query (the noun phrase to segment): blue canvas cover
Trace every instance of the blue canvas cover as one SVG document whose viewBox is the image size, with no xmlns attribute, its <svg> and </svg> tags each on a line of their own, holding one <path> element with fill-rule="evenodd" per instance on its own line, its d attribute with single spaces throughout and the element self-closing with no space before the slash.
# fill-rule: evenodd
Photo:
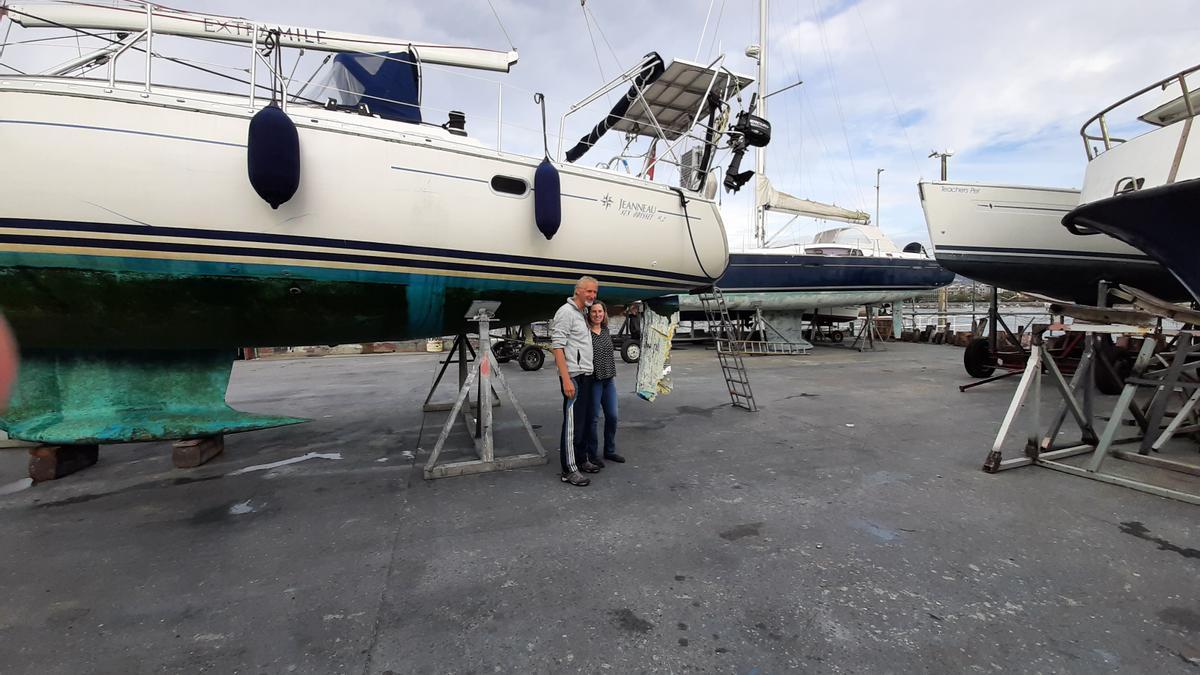
<svg viewBox="0 0 1200 675">
<path fill-rule="evenodd" d="M 357 107 L 364 102 L 370 111 L 385 119 L 414 123 L 421 123 L 420 102 L 421 93 L 420 68 L 415 57 L 408 51 L 383 54 L 362 54 L 340 53 L 334 58 L 331 73 L 325 85 L 325 96 L 336 99 L 339 104 Z"/>
</svg>

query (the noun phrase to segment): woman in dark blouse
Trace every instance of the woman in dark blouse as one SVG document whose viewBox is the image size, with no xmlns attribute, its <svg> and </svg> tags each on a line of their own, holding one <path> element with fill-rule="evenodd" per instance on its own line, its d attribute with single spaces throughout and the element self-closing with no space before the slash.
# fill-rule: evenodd
<svg viewBox="0 0 1200 675">
<path fill-rule="evenodd" d="M 585 423 L 588 459 L 594 464 L 603 467 L 605 463 L 599 459 L 599 442 L 596 426 L 601 410 L 605 414 L 603 456 L 605 460 L 623 464 L 625 460 L 616 450 L 615 440 L 618 423 L 618 409 L 615 382 L 615 366 L 613 342 L 608 329 L 607 307 L 598 300 L 590 307 L 588 316 L 593 350 L 593 378 L 588 417 Z"/>
</svg>

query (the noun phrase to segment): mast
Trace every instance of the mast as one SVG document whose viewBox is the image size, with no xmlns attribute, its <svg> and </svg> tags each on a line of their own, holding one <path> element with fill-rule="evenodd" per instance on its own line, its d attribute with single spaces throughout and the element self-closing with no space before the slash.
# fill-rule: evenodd
<svg viewBox="0 0 1200 675">
<path fill-rule="evenodd" d="M 766 98 L 767 88 L 768 28 L 767 24 L 769 12 L 768 0 L 759 0 L 759 39 L 757 65 L 758 97 L 756 114 L 768 120 Z M 766 147 L 759 147 L 756 151 L 755 180 L 755 243 L 757 248 L 765 246 L 765 210 L 757 198 L 759 191 L 759 184 L 765 171 Z"/>
</svg>

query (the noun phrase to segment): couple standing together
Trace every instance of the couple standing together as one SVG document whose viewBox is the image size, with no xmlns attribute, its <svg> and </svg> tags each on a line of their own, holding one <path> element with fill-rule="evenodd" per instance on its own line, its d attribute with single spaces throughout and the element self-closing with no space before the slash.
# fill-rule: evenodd
<svg viewBox="0 0 1200 675">
<path fill-rule="evenodd" d="M 588 486 L 591 480 L 582 474 L 599 472 L 606 464 L 600 459 L 596 424 L 602 408 L 605 417 L 603 455 L 605 460 L 621 464 L 626 460 L 616 452 L 615 441 L 618 418 L 613 341 L 608 330 L 608 317 L 605 305 L 596 299 L 599 282 L 590 276 L 583 276 L 577 283 L 573 294 L 556 313 L 551 325 L 553 354 L 563 397 L 563 419 L 560 441 L 561 481 L 576 486 Z"/>
</svg>

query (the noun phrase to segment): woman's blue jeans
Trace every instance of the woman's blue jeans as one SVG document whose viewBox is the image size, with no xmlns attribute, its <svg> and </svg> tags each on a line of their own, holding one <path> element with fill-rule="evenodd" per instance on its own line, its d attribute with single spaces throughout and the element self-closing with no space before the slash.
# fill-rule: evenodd
<svg viewBox="0 0 1200 675">
<path fill-rule="evenodd" d="M 615 377 L 605 379 L 593 379 L 591 387 L 591 393 L 588 410 L 588 418 L 585 425 L 587 436 L 587 456 L 592 459 L 598 458 L 599 442 L 596 425 L 602 409 L 604 414 L 604 444 L 603 449 L 604 455 L 616 454 L 615 438 L 618 425 L 618 412 L 617 393 L 615 385 Z"/>
</svg>

